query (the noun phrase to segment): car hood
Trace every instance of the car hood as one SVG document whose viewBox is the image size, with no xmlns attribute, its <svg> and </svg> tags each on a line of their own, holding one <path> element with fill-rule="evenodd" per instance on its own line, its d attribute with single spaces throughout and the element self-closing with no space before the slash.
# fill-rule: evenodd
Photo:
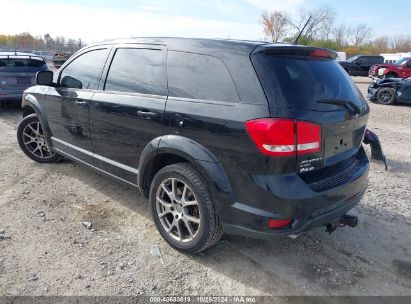
<svg viewBox="0 0 411 304">
<path fill-rule="evenodd" d="M 377 68 L 385 68 L 394 67 L 398 67 L 398 65 L 394 64 L 377 64 L 372 67 Z"/>
<path fill-rule="evenodd" d="M 390 83 L 397 83 L 405 80 L 401 78 L 387 78 L 385 79 L 380 79 L 375 81 L 376 84 L 380 85 Z"/>
</svg>

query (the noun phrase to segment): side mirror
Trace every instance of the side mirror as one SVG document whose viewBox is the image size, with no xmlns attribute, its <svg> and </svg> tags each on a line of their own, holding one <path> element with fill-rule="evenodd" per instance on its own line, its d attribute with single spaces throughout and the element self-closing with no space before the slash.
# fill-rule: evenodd
<svg viewBox="0 0 411 304">
<path fill-rule="evenodd" d="M 355 64 L 357 65 L 361 65 L 361 62 L 360 61 L 356 61 Z"/>
<path fill-rule="evenodd" d="M 52 71 L 41 71 L 36 73 L 36 83 L 39 85 L 51 86 L 53 82 L 53 75 L 54 75 Z"/>
</svg>

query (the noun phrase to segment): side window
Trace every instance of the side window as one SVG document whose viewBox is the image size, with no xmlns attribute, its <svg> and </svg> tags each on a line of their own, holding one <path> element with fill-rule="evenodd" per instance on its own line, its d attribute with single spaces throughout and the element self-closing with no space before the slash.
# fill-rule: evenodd
<svg viewBox="0 0 411 304">
<path fill-rule="evenodd" d="M 376 56 L 378 57 L 367 57 L 369 58 L 367 62 L 369 64 L 376 64 L 381 62 L 380 57 Z"/>
<path fill-rule="evenodd" d="M 239 102 L 239 97 L 231 76 L 225 64 L 220 60 L 214 57 L 196 54 L 172 51 L 168 51 L 167 69 L 168 75 L 169 95 L 175 97 L 208 100 L 234 102 Z"/>
<path fill-rule="evenodd" d="M 167 96 L 167 89 L 164 66 L 163 65 L 163 58 L 161 50 L 145 49 L 120 48 L 116 52 L 109 70 L 105 86 L 106 91 L 132 92 L 137 93 Z"/>
<path fill-rule="evenodd" d="M 102 71 L 104 67 L 109 51 L 108 49 L 101 49 L 88 52 L 81 55 L 75 59 L 61 72 L 60 79 L 60 86 L 65 88 L 88 89 L 96 89 L 98 86 Z"/>
</svg>

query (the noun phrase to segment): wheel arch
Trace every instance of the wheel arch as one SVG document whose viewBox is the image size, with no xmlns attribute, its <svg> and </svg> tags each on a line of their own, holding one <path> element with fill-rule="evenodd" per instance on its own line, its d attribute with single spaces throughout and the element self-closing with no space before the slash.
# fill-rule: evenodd
<svg viewBox="0 0 411 304">
<path fill-rule="evenodd" d="M 37 99 L 33 94 L 29 94 L 25 95 L 22 101 L 22 110 L 23 118 L 29 115 L 33 114 L 37 114 L 39 120 L 42 126 L 44 134 L 48 144 L 51 146 L 51 132 L 47 121 L 42 109 L 43 109 L 40 103 Z"/>
<path fill-rule="evenodd" d="M 387 76 L 392 76 L 390 75 L 395 76 L 392 78 L 398 78 L 398 76 L 399 76 L 397 72 L 393 71 L 390 71 L 386 73 L 385 76 L 386 77 L 391 78 Z"/>
<path fill-rule="evenodd" d="M 221 193 L 231 193 L 231 187 L 229 183 L 228 178 L 222 166 L 217 160 L 214 155 L 203 146 L 193 140 L 177 135 L 168 135 L 154 140 L 145 147 L 140 159 L 137 182 L 138 186 L 145 196 L 148 197 L 149 189 L 152 181 L 156 173 L 162 168 L 168 165 L 180 162 L 189 162 L 205 179 L 209 186 Z"/>
</svg>

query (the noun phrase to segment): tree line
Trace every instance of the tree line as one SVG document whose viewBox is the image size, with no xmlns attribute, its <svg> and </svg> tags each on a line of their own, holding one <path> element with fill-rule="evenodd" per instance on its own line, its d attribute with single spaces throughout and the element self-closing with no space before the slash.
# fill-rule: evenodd
<svg viewBox="0 0 411 304">
<path fill-rule="evenodd" d="M 291 15 L 283 11 L 276 10 L 272 11 L 267 10 L 262 13 L 260 21 L 263 27 L 265 38 L 273 42 L 294 42 L 300 32 L 302 34 L 298 43 L 310 46 L 328 48 L 347 53 L 347 58 L 357 54 L 375 54 L 386 53 L 411 52 L 411 36 L 402 35 L 384 36 L 373 37 L 374 32 L 372 27 L 364 23 L 353 25 L 342 23 L 337 24 L 336 20 L 337 14 L 335 10 L 327 6 L 322 6 L 311 10 L 301 9 L 295 14 Z"/>
<path fill-rule="evenodd" d="M 67 38 L 62 36 L 58 36 L 54 38 L 49 34 L 45 34 L 44 36 L 34 36 L 29 33 L 25 32 L 20 34 L 14 35 L 0 35 L 0 49 L 8 50 L 26 51 L 30 52 L 34 50 L 39 51 L 71 52 L 75 52 L 81 48 L 85 45 L 81 38 L 77 39 Z"/>
</svg>

